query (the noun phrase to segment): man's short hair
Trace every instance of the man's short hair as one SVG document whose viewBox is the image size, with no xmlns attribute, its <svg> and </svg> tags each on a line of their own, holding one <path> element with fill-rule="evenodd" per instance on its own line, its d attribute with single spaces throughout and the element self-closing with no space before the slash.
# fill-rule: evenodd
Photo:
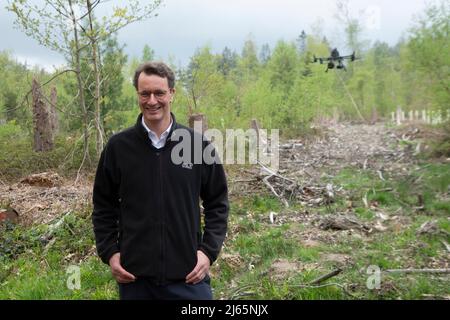
<svg viewBox="0 0 450 320">
<path fill-rule="evenodd" d="M 173 71 L 165 63 L 161 62 L 147 62 L 142 64 L 136 69 L 134 77 L 133 82 L 134 87 L 138 90 L 138 80 L 141 73 L 143 72 L 147 75 L 155 75 L 159 76 L 163 78 L 167 78 L 169 87 L 171 89 L 173 89 L 175 85 L 175 75 Z"/>
</svg>

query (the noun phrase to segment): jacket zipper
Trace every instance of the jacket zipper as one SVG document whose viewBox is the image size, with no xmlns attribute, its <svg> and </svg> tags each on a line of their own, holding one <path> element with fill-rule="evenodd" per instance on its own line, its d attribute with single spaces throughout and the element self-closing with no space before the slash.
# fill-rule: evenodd
<svg viewBox="0 0 450 320">
<path fill-rule="evenodd" d="M 160 255 L 160 264 L 159 281 L 161 285 L 163 284 L 165 276 L 164 272 L 165 266 L 164 256 L 165 227 L 165 219 L 163 209 L 163 196 L 162 191 L 163 193 L 162 182 L 163 184 L 162 177 L 162 152 L 158 150 L 157 155 L 159 159 L 159 190 L 159 202 L 161 230 Z"/>
</svg>

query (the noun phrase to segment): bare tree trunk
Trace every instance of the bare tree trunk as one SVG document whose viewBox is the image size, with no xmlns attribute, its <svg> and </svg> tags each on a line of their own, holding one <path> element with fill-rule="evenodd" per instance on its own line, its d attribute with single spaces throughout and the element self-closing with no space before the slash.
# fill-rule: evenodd
<svg viewBox="0 0 450 320">
<path fill-rule="evenodd" d="M 339 80 L 341 81 L 342 85 L 344 88 L 352 103 L 360 119 L 364 122 L 366 122 L 365 118 L 363 117 L 357 104 L 347 87 L 345 83 L 344 84 L 344 80 L 340 77 L 339 72 L 334 72 L 336 73 Z"/>
<path fill-rule="evenodd" d="M 85 160 L 89 158 L 89 141 L 88 118 L 88 114 L 85 99 L 83 82 L 81 76 L 80 49 L 80 45 L 78 35 L 78 30 L 76 17 L 73 9 L 73 5 L 72 0 L 68 0 L 71 14 L 73 30 L 74 34 L 74 50 L 75 66 L 77 81 L 79 92 L 79 101 L 83 114 L 83 133 L 84 137 L 83 154 L 83 159 L 80 168 L 83 166 Z"/>
<path fill-rule="evenodd" d="M 44 98 L 39 84 L 36 79 L 33 79 L 32 85 L 33 107 L 34 138 L 34 143 L 33 147 L 36 152 L 48 151 L 53 149 L 53 140 L 51 126 L 51 122 L 47 106 L 44 101 Z"/>
<path fill-rule="evenodd" d="M 90 34 L 89 38 L 92 51 L 92 62 L 95 78 L 95 93 L 94 97 L 95 105 L 95 116 L 96 138 L 96 147 L 97 157 L 100 157 L 104 144 L 104 132 L 101 119 L 101 101 L 100 74 L 100 70 L 99 65 L 97 59 L 97 53 L 98 49 L 96 37 L 95 32 L 93 27 L 92 10 L 92 4 L 90 0 L 86 0 L 86 4 L 88 9 L 88 16 L 89 22 Z"/>
<path fill-rule="evenodd" d="M 194 110 L 197 110 L 197 102 L 196 95 L 193 88 L 192 87 L 191 92 L 194 106 Z M 190 117 L 193 113 L 191 104 L 190 106 L 189 104 L 190 110 L 189 109 L 190 115 L 189 113 Z"/>
<path fill-rule="evenodd" d="M 50 109 L 50 122 L 52 134 L 52 140 L 54 141 L 55 138 L 59 130 L 59 121 L 56 107 L 57 103 L 57 90 L 55 86 L 52 86 L 50 96 L 50 104 L 51 102 Z"/>
</svg>

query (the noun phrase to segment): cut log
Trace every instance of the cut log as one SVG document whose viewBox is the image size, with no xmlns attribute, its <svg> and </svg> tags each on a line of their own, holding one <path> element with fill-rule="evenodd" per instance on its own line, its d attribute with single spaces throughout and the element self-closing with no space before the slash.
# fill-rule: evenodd
<svg viewBox="0 0 450 320">
<path fill-rule="evenodd" d="M 448 274 L 450 273 L 450 269 L 448 268 L 444 268 L 446 269 L 393 269 L 385 270 L 382 272 L 389 273 L 422 273 L 441 274 Z"/>
<path fill-rule="evenodd" d="M 33 174 L 26 177 L 20 181 L 20 183 L 26 184 L 34 186 L 47 187 L 53 187 L 58 186 L 62 184 L 62 180 L 60 176 L 56 173 L 50 172 L 42 172 L 44 173 Z"/>
<path fill-rule="evenodd" d="M 310 285 L 317 285 L 331 278 L 336 276 L 342 272 L 342 269 L 339 268 L 335 270 L 314 280 L 311 283 L 310 281 Z"/>
<path fill-rule="evenodd" d="M 13 208 L 10 207 L 5 209 L 0 209 L 0 223 L 7 222 L 17 223 L 19 218 L 19 213 Z"/>
</svg>

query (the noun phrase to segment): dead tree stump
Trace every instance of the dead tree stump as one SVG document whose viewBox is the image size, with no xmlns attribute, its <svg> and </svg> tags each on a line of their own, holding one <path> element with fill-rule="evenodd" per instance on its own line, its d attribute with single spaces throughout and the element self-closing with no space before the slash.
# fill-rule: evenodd
<svg viewBox="0 0 450 320">
<path fill-rule="evenodd" d="M 208 129 L 207 120 L 206 116 L 203 114 L 192 114 L 189 118 L 189 127 L 198 131 L 201 127 L 201 132 L 202 134 Z M 199 123 L 200 121 L 200 125 L 199 127 Z"/>
<path fill-rule="evenodd" d="M 32 106 L 34 130 L 34 146 L 33 144 L 34 151 L 39 152 L 48 151 L 53 149 L 53 136 L 51 128 L 51 122 L 47 105 L 46 105 L 40 85 L 35 78 L 33 79 L 32 86 Z"/>
<path fill-rule="evenodd" d="M 379 119 L 378 114 L 377 107 L 374 106 L 371 111 L 371 124 L 374 125 L 378 122 L 378 117 Z"/>
</svg>

